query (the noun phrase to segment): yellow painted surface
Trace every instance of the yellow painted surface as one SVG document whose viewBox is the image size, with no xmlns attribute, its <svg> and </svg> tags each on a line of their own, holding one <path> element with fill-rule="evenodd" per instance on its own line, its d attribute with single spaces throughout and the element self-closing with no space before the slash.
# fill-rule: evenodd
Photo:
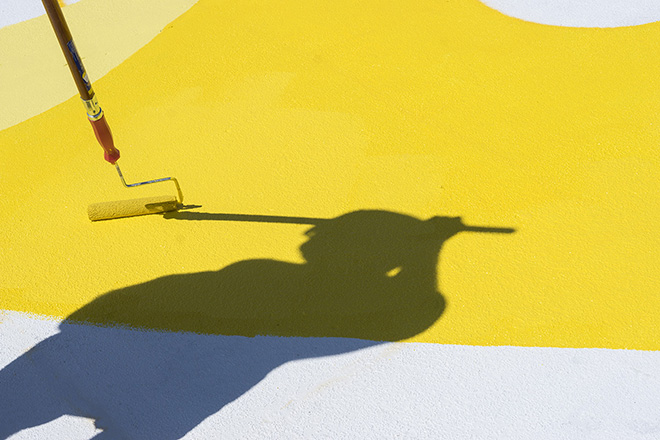
<svg viewBox="0 0 660 440">
<path fill-rule="evenodd" d="M 121 303 L 122 292 L 141 292 L 136 286 L 163 276 L 219 270 L 229 278 L 234 263 L 275 274 L 277 265 L 297 271 L 305 263 L 298 251 L 310 226 L 294 222 L 236 221 L 238 215 L 332 218 L 364 208 L 402 212 L 423 220 L 435 216 L 462 216 L 467 224 L 517 228 L 514 235 L 462 233 L 447 242 L 439 257 L 439 288 L 449 304 L 439 320 L 411 340 L 457 344 L 659 349 L 660 271 L 659 121 L 660 24 L 614 29 L 571 29 L 525 23 L 502 15 L 473 0 L 405 2 L 299 1 L 200 1 L 142 49 L 94 85 L 122 154 L 121 167 L 129 181 L 176 175 L 189 204 L 203 205 L 177 218 L 153 216 L 90 223 L 85 212 L 89 203 L 168 193 L 167 187 L 124 190 L 113 168 L 104 162 L 77 97 L 0 134 L 0 241 L 0 308 L 66 316 L 109 291 L 134 286 L 111 297 L 115 313 L 130 315 L 137 299 Z M 164 303 L 150 287 L 139 306 L 152 313 L 143 320 L 149 327 L 243 334 L 240 313 L 250 314 L 250 301 L 243 299 L 231 330 L 207 322 L 200 328 L 186 309 L 200 289 L 213 296 L 216 277 L 201 275 L 175 279 L 169 292 L 167 278 L 157 281 L 172 301 Z M 296 292 L 274 308 L 290 312 L 288 335 L 297 335 L 299 286 L 291 286 Z M 340 323 L 350 315 L 351 302 L 328 302 Z M 337 276 L 331 291 L 339 292 L 349 277 Z M 274 259 L 264 267 L 245 260 Z M 377 290 L 368 295 L 377 311 Z M 56 87 L 70 87 L 62 77 Z M 188 293 L 185 280 L 195 280 Z"/>
<path fill-rule="evenodd" d="M 77 91 L 45 12 L 42 16 L 0 29 L 0 102 L 0 130 L 21 122 L 58 104 L 75 95 Z M 74 3 L 59 1 L 60 5 L 66 6 L 64 13 L 85 66 L 93 81 L 103 76 L 151 40 L 170 22 L 189 8 L 196 0 L 170 0 L 166 1 L 148 0 L 85 0 Z"/>
</svg>

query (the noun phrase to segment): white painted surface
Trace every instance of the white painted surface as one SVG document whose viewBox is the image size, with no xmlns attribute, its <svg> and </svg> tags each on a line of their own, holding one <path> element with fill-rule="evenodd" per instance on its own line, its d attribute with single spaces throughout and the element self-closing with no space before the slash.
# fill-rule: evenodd
<svg viewBox="0 0 660 440">
<path fill-rule="evenodd" d="M 43 6 L 41 0 L 0 0 L 0 28 L 46 14 Z M 63 3 L 68 4 L 75 3 L 80 0 L 67 0 Z"/>
<path fill-rule="evenodd" d="M 484 4 L 509 16 L 519 18 L 526 21 L 552 25 L 574 27 L 610 27 L 631 26 L 660 21 L 660 1 L 656 0 L 481 0 Z"/>
<path fill-rule="evenodd" d="M 57 323 L 14 312 L 3 312 L 0 330 L 0 396 L 0 417 L 7 436 L 7 420 L 30 418 L 20 408 L 32 408 L 32 414 L 58 415 L 58 411 L 69 411 L 79 417 L 62 417 L 43 426 L 22 431 L 11 439 L 48 438 L 92 438 L 97 432 L 88 418 L 97 418 L 110 430 L 95 438 L 196 439 L 325 439 L 391 439 L 656 439 L 660 438 L 660 353 L 622 350 L 449 346 L 433 344 L 378 343 L 345 339 L 319 338 L 234 337 L 137 331 L 66 324 L 58 334 Z"/>
</svg>

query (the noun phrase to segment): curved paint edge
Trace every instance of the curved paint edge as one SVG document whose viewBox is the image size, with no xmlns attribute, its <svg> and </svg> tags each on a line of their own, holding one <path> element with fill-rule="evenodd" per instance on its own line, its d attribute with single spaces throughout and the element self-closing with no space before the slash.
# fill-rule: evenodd
<svg viewBox="0 0 660 440">
<path fill-rule="evenodd" d="M 660 3 L 655 0 L 584 0 L 577 2 L 573 0 L 548 0 L 541 2 L 523 2 L 516 0 L 480 0 L 483 4 L 508 16 L 534 23 L 566 27 L 609 28 L 635 26 L 660 21 Z"/>
<path fill-rule="evenodd" d="M 0 47 L 4 48 L 0 67 L 0 103 L 0 131 L 43 112 L 73 96 L 77 93 L 59 46 L 46 16 L 42 16 L 0 29 Z M 164 2 L 153 0 L 134 1 L 128 0 L 117 0 L 110 2 L 99 0 L 86 0 L 67 6 L 64 12 L 75 42 L 92 82 L 99 79 L 153 39 L 169 23 L 188 10 L 197 0 L 179 0 Z"/>
</svg>

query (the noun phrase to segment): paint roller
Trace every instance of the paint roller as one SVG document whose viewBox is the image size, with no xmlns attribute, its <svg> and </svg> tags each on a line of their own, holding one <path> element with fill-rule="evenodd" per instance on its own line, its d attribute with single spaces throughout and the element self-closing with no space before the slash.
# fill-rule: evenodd
<svg viewBox="0 0 660 440">
<path fill-rule="evenodd" d="M 45 9 L 65 57 L 96 137 L 104 151 L 104 159 L 115 167 L 124 186 L 128 188 L 149 184 L 167 181 L 172 181 L 176 187 L 178 199 L 174 196 L 164 196 L 91 204 L 88 209 L 89 218 L 93 221 L 157 213 L 176 210 L 182 207 L 183 197 L 178 181 L 172 177 L 161 178 L 132 184 L 127 184 L 117 162 L 120 157 L 119 150 L 115 146 L 109 126 L 97 99 L 74 43 L 69 29 L 59 4 L 57 0 L 42 0 Z"/>
</svg>

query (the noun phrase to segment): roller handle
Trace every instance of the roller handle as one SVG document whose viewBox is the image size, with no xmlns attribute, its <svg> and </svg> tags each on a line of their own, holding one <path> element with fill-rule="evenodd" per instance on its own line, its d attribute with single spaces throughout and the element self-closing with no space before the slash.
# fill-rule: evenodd
<svg viewBox="0 0 660 440">
<path fill-rule="evenodd" d="M 110 129 L 104 117 L 103 111 L 99 105 L 93 89 L 74 43 L 69 29 L 57 0 L 42 0 L 43 4 L 66 60 L 94 131 L 96 138 L 103 148 L 105 160 L 114 165 L 120 156 L 119 150 L 115 148 Z"/>
<path fill-rule="evenodd" d="M 120 153 L 118 149 L 115 148 L 111 132 L 103 113 L 100 118 L 96 120 L 90 119 L 96 138 L 101 145 L 104 151 L 104 159 L 108 162 L 114 165 L 120 157 Z"/>
</svg>

